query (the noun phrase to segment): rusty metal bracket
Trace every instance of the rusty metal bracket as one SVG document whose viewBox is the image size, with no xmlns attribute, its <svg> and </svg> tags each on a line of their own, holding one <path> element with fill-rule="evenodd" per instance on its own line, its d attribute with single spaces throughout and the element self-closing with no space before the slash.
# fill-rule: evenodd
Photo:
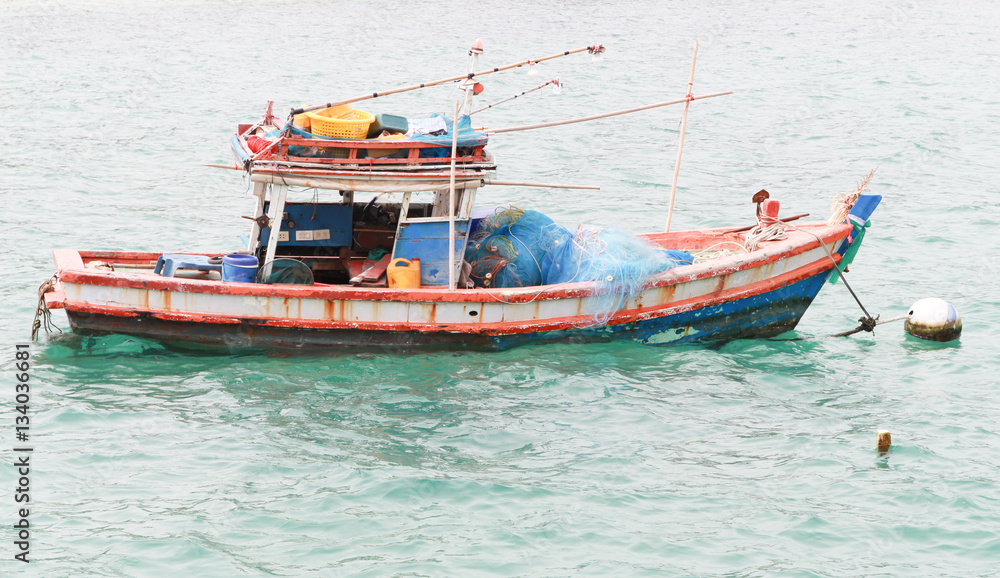
<svg viewBox="0 0 1000 578">
<path fill-rule="evenodd" d="M 270 219 L 265 213 L 257 217 L 247 216 L 245 215 L 241 217 L 255 222 L 261 230 L 270 226 Z"/>
<path fill-rule="evenodd" d="M 769 194 L 766 190 L 762 189 L 754 194 L 752 198 L 752 202 L 756 204 L 756 217 L 759 222 L 762 212 L 762 203 L 769 198 Z"/>
</svg>

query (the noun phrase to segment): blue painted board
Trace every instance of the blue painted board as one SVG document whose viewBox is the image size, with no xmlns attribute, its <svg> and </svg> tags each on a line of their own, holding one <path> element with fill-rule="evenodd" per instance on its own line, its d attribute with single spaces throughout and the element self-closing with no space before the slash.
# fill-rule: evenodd
<svg viewBox="0 0 1000 578">
<path fill-rule="evenodd" d="M 279 246 L 307 246 L 348 247 L 352 245 L 353 224 L 352 219 L 353 209 L 350 205 L 313 203 L 286 203 L 284 209 L 287 216 L 281 223 L 281 231 L 289 232 L 289 240 L 279 242 Z M 269 239 L 270 227 L 261 230 L 261 246 L 266 247 Z M 270 203 L 265 203 L 265 214 L 269 211 Z"/>
<path fill-rule="evenodd" d="M 398 230 L 393 258 L 420 259 L 421 271 L 421 285 L 440 286 L 448 286 L 448 251 L 449 223 L 445 222 L 400 223 Z M 455 260 L 461 260 L 464 255 L 470 223 L 470 219 L 455 219 Z"/>
<path fill-rule="evenodd" d="M 851 220 L 857 223 L 864 224 L 870 217 L 881 201 L 882 195 L 860 195 L 850 212 Z"/>
<path fill-rule="evenodd" d="M 879 204 L 882 199 L 882 195 L 860 195 L 849 213 L 849 222 L 853 224 L 854 228 L 851 235 L 851 242 L 844 243 L 838 250 L 837 254 L 844 256 L 853 244 L 859 244 L 864 232 L 864 226 Z M 841 268 L 846 267 L 845 263 Z"/>
</svg>

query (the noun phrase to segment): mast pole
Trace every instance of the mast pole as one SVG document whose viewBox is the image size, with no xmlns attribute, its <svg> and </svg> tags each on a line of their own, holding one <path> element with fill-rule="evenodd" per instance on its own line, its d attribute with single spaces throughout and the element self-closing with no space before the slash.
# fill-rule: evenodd
<svg viewBox="0 0 1000 578">
<path fill-rule="evenodd" d="M 468 70 L 470 77 L 463 81 L 461 87 L 465 94 L 465 99 L 461 108 L 464 115 L 469 115 L 471 109 L 473 97 L 475 93 L 475 88 L 476 82 L 473 76 L 475 67 L 478 62 L 479 57 L 484 51 L 482 39 L 477 39 L 473 44 L 469 52 L 470 61 Z"/>
<path fill-rule="evenodd" d="M 455 206 L 454 199 L 456 187 L 456 171 L 457 137 L 459 106 L 459 100 L 456 99 L 455 103 L 452 130 L 453 134 L 451 152 L 451 163 L 449 193 L 448 201 L 449 211 L 449 226 L 448 269 L 449 290 L 454 290 L 458 284 L 455 278 Z"/>
<path fill-rule="evenodd" d="M 449 208 L 448 215 L 449 220 L 448 253 L 448 270 L 449 291 L 457 288 L 457 280 L 455 276 L 455 209 L 457 138 L 459 113 L 467 114 L 471 107 L 475 84 L 473 71 L 483 50 L 483 41 L 477 38 L 469 52 L 470 59 L 468 71 L 468 78 L 462 82 L 461 88 L 464 93 L 462 104 L 456 99 L 454 109 L 452 132 L 451 163 L 450 170 L 448 204 Z"/>
<path fill-rule="evenodd" d="M 672 183 L 666 223 L 665 232 L 669 232 L 672 218 L 675 201 L 677 184 L 681 159 L 683 150 L 685 136 L 688 111 L 690 103 L 693 99 L 692 93 L 696 59 L 698 48 L 698 42 L 696 39 L 692 59 L 686 98 L 681 124 L 677 156 Z"/>
</svg>

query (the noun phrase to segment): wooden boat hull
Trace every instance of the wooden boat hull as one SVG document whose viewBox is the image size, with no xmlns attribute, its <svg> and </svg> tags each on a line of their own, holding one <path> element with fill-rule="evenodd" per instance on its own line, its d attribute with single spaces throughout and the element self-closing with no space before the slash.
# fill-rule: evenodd
<svg viewBox="0 0 1000 578">
<path fill-rule="evenodd" d="M 402 330 L 332 329 L 274 325 L 258 319 L 247 318 L 235 323 L 214 323 L 208 321 L 173 319 L 161 314 L 138 311 L 133 315 L 101 313 L 95 310 L 68 310 L 67 314 L 73 331 L 86 335 L 103 334 L 124 334 L 170 342 L 196 343 L 237 350 L 261 347 L 294 348 L 422 348 L 429 347 L 503 350 L 530 343 L 558 341 L 573 342 L 595 342 L 622 339 L 653 345 L 677 344 L 698 341 L 721 341 L 744 338 L 766 338 L 793 330 L 827 278 L 828 271 L 802 281 L 756 296 L 701 309 L 628 323 L 504 334 L 435 332 Z"/>
<path fill-rule="evenodd" d="M 169 341 L 192 342 L 229 348 L 280 347 L 284 348 L 449 347 L 504 349 L 527 343 L 549 341 L 600 341 L 624 338 L 652 345 L 773 336 L 794 328 L 848 246 L 851 225 L 804 225 L 785 240 L 767 242 L 757 251 L 670 270 L 653 279 L 646 288 L 605 319 L 595 315 L 603 297 L 592 284 L 580 283 L 513 289 L 474 289 L 466 290 L 361 288 L 345 286 L 294 286 L 229 283 L 199 279 L 167 278 L 144 274 L 95 269 L 86 265 L 96 260 L 146 262 L 159 253 L 91 252 L 60 250 L 55 252 L 60 291 L 47 297 L 51 307 L 65 307 L 73 331 L 84 333 L 119 333 Z M 673 247 L 696 247 L 739 238 L 738 234 L 717 230 L 647 236 L 654 242 Z"/>
</svg>

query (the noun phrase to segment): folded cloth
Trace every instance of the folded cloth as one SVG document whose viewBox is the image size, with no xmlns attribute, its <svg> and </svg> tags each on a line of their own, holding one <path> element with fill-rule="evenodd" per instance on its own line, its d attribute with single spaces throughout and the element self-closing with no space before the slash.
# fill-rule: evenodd
<svg viewBox="0 0 1000 578">
<path fill-rule="evenodd" d="M 411 137 L 416 134 L 435 135 L 443 134 L 448 132 L 448 126 L 445 120 L 442 116 L 438 115 L 427 119 L 408 119 L 409 130 L 405 133 L 407 137 Z"/>
<path fill-rule="evenodd" d="M 424 157 L 426 151 L 433 151 L 440 147 L 450 147 L 452 143 L 452 136 L 450 132 L 453 125 L 452 119 L 439 114 L 432 114 L 431 119 L 436 121 L 443 122 L 447 131 L 440 135 L 432 134 L 421 134 L 407 135 L 411 140 L 439 145 L 438 147 L 422 149 L 420 157 Z M 474 147 L 485 146 L 488 141 L 488 135 L 484 132 L 472 130 L 471 119 L 468 115 L 459 116 L 458 127 L 458 139 L 457 146 L 462 147 Z M 447 157 L 448 150 L 442 149 L 437 151 Z"/>
</svg>

